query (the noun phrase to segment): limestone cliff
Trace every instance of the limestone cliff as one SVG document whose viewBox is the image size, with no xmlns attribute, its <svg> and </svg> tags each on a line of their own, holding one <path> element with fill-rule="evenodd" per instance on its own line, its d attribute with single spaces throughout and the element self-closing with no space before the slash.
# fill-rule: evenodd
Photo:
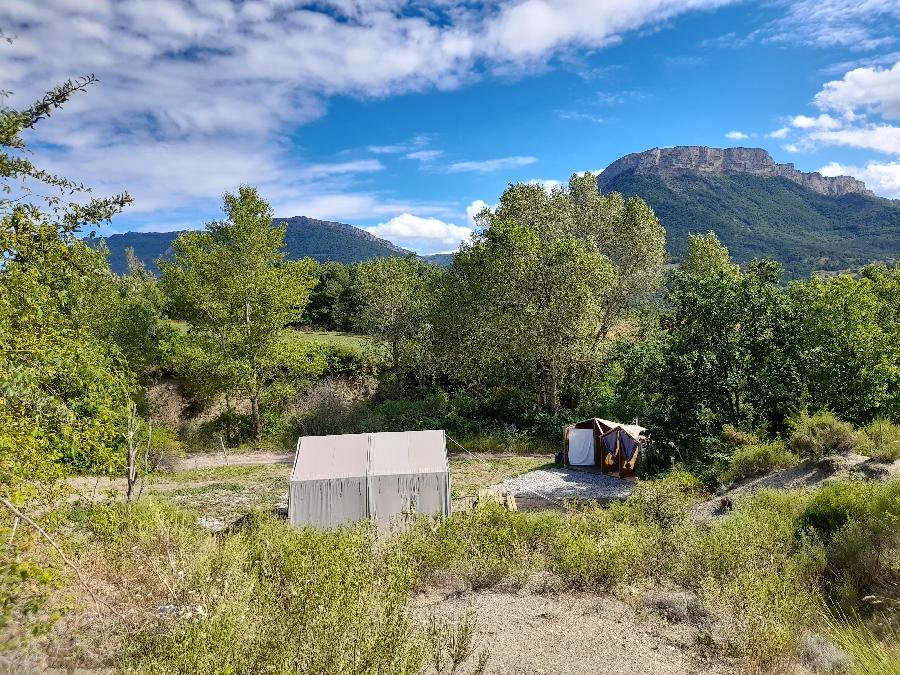
<svg viewBox="0 0 900 675">
<path fill-rule="evenodd" d="M 598 183 L 603 192 L 614 179 L 624 173 L 662 175 L 690 173 L 711 174 L 748 174 L 767 177 L 782 177 L 817 193 L 830 196 L 842 196 L 848 194 L 863 194 L 873 196 L 863 182 L 848 176 L 826 177 L 817 172 L 807 173 L 796 170 L 792 163 L 777 164 L 766 150 L 759 148 L 713 148 L 702 146 L 679 146 L 671 148 L 657 148 L 624 156 L 611 164 L 599 175 Z"/>
</svg>

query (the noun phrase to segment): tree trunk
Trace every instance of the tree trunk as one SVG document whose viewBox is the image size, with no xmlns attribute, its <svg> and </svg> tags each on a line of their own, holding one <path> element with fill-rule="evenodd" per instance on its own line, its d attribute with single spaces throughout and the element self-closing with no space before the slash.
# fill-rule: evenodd
<svg viewBox="0 0 900 675">
<path fill-rule="evenodd" d="M 255 393 L 250 396 L 251 412 L 254 422 L 255 438 L 258 445 L 262 440 L 262 430 L 258 402 L 258 395 Z"/>
</svg>

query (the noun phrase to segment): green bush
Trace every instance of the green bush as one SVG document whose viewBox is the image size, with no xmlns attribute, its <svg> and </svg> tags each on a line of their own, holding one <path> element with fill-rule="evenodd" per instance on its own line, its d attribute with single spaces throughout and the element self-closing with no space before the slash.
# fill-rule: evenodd
<svg viewBox="0 0 900 675">
<path fill-rule="evenodd" d="M 865 441 L 859 450 L 864 454 L 883 460 L 894 460 L 900 458 L 900 425 L 882 417 L 870 423 L 865 429 Z"/>
<path fill-rule="evenodd" d="M 788 450 L 783 442 L 779 441 L 748 444 L 739 446 L 729 460 L 726 468 L 721 472 L 720 479 L 722 483 L 729 483 L 744 478 L 768 473 L 775 470 L 789 467 L 794 465 L 799 461 L 799 457 Z"/>
<path fill-rule="evenodd" d="M 900 586 L 900 480 L 882 484 L 859 481 L 834 483 L 823 488 L 812 497 L 799 520 L 800 527 L 812 530 L 824 543 L 827 553 L 825 588 L 831 597 L 844 608 L 855 611 L 863 597 L 880 589 Z"/>
<path fill-rule="evenodd" d="M 810 416 L 806 411 L 787 421 L 790 429 L 789 448 L 803 458 L 819 458 L 826 455 L 850 452 L 856 450 L 860 445 L 862 440 L 861 435 L 854 431 L 852 425 L 841 421 L 831 412 L 822 411 Z"/>
</svg>

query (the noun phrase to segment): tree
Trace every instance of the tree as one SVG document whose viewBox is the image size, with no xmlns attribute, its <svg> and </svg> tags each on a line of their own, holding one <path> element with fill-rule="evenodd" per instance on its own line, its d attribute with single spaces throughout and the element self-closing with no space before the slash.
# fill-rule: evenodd
<svg viewBox="0 0 900 675">
<path fill-rule="evenodd" d="M 377 258 L 358 264 L 354 272 L 353 292 L 359 304 L 355 322 L 360 331 L 373 335 L 388 346 L 391 356 L 391 369 L 398 375 L 406 351 L 424 339 L 428 329 L 427 322 L 429 303 L 429 289 L 438 270 L 413 256 L 403 258 Z"/>
<path fill-rule="evenodd" d="M 623 200 L 620 194 L 599 195 L 593 176 L 573 176 L 567 187 L 548 192 L 538 185 L 511 185 L 503 195 L 496 210 L 479 213 L 480 224 L 485 228 L 456 254 L 450 272 L 439 334 L 450 352 L 447 360 L 471 386 L 484 385 L 487 379 L 517 379 L 533 390 L 537 405 L 554 413 L 560 409 L 564 387 L 587 362 L 596 363 L 612 329 L 638 300 L 659 287 L 663 277 L 664 231 L 648 206 L 639 199 Z"/>
<path fill-rule="evenodd" d="M 225 393 L 230 412 L 230 393 L 241 392 L 249 401 L 257 443 L 263 438 L 259 401 L 273 381 L 282 360 L 276 357 L 287 349 L 285 327 L 300 320 L 316 281 L 314 260 L 286 262 L 282 250 L 286 226 L 273 226 L 271 208 L 251 186 L 241 186 L 236 194 L 224 194 L 224 209 L 228 220 L 208 222 L 205 231 L 184 233 L 172 244 L 176 254 L 171 261 L 160 263 L 163 289 L 169 300 L 173 317 L 185 320 L 190 328 L 190 367 L 194 378 L 208 394 Z"/>
<path fill-rule="evenodd" d="M 319 266 L 317 283 L 312 292 L 304 317 L 306 323 L 328 330 L 345 330 L 350 327 L 351 319 L 355 309 L 353 295 L 351 272 L 349 266 L 336 262 L 327 262 Z"/>
<path fill-rule="evenodd" d="M 696 276 L 704 276 L 721 273 L 731 275 L 739 274 L 740 268 L 732 262 L 728 250 L 719 240 L 715 233 L 711 231 L 704 234 L 688 234 L 688 252 L 679 266 L 680 270 L 684 273 Z"/>
<path fill-rule="evenodd" d="M 737 274 L 728 270 L 702 275 L 682 270 L 675 270 L 667 299 L 670 309 L 661 322 L 667 331 L 659 380 L 663 405 L 657 412 L 658 421 L 670 439 L 678 440 L 684 450 L 703 450 L 703 440 L 717 437 L 724 423 L 751 429 L 761 424 L 777 427 L 802 403 L 805 396 L 797 344 L 798 321 L 794 305 L 778 285 L 781 269 L 779 264 L 771 261 L 754 261 L 746 274 Z"/>
<path fill-rule="evenodd" d="M 802 316 L 798 339 L 802 347 L 804 370 L 810 394 L 810 406 L 816 409 L 827 408 L 843 419 L 862 424 L 880 415 L 900 418 L 900 268 L 888 269 L 881 265 L 865 267 L 859 280 L 846 274 L 825 280 L 815 277 L 792 285 L 791 294 Z"/>
</svg>

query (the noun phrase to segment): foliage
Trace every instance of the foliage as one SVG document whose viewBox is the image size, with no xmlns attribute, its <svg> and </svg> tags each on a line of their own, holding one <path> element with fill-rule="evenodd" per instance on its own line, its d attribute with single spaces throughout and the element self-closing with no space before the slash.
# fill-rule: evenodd
<svg viewBox="0 0 900 675">
<path fill-rule="evenodd" d="M 856 450 L 861 442 L 861 435 L 854 431 L 851 424 L 838 420 L 830 411 L 824 411 L 811 415 L 805 411 L 801 411 L 797 416 L 789 420 L 790 433 L 789 440 L 790 448 L 800 456 L 806 458 L 818 458 L 831 454 L 844 453 Z"/>
<path fill-rule="evenodd" d="M 640 200 L 625 201 L 618 195 L 598 195 L 592 176 L 573 176 L 567 188 L 548 193 L 536 185 L 513 185 L 504 193 L 496 210 L 481 213 L 485 228 L 453 258 L 438 319 L 440 343 L 436 346 L 453 378 L 474 389 L 513 382 L 532 392 L 533 405 L 552 413 L 560 410 L 565 386 L 584 371 L 596 366 L 600 347 L 605 345 L 609 332 L 634 302 L 657 288 L 662 274 L 664 232 L 650 209 Z"/>
<path fill-rule="evenodd" d="M 351 328 L 351 320 L 356 312 L 356 299 L 353 293 L 351 271 L 348 266 L 335 262 L 326 262 L 318 268 L 317 282 L 310 295 L 310 300 L 305 313 L 305 321 L 310 325 L 334 331 Z"/>
<path fill-rule="evenodd" d="M 879 266 L 865 268 L 862 278 L 858 279 L 845 275 L 823 281 L 815 278 L 801 284 L 793 284 L 791 291 L 795 303 L 802 311 L 802 319 L 797 331 L 804 359 L 805 378 L 808 383 L 811 407 L 815 409 L 828 408 L 857 423 L 865 422 L 880 414 L 896 418 L 900 413 L 900 291 L 900 268 L 889 269 Z"/>
<path fill-rule="evenodd" d="M 383 342 L 390 351 L 391 367 L 395 374 L 399 372 L 401 365 L 418 363 L 422 357 L 422 352 L 429 328 L 427 320 L 431 288 L 438 270 L 411 256 L 404 258 L 379 258 L 358 264 L 354 270 L 353 291 L 359 306 L 355 321 L 357 328 Z"/>
<path fill-rule="evenodd" d="M 674 261 L 680 261 L 688 251 L 688 234 L 697 230 L 699 224 L 717 234 L 737 262 L 744 264 L 761 257 L 771 257 L 784 264 L 788 278 L 802 278 L 817 270 L 856 270 L 873 261 L 895 263 L 900 255 L 900 209 L 895 202 L 861 194 L 851 194 L 838 197 L 819 194 L 785 179 L 742 174 L 714 175 L 685 172 L 663 177 L 659 176 L 624 173 L 616 177 L 602 189 L 641 197 L 651 206 L 667 230 L 668 252 Z"/>
<path fill-rule="evenodd" d="M 751 428 L 763 425 L 778 428 L 786 414 L 797 406 L 803 394 L 795 336 L 795 310 L 777 285 L 780 269 L 776 263 L 758 261 L 744 274 L 721 272 L 700 276 L 679 270 L 675 272 L 667 298 L 671 308 L 662 321 L 669 334 L 663 350 L 659 385 L 662 405 L 654 413 L 667 438 L 676 440 L 688 456 L 705 455 L 703 439 L 714 439 L 725 424 Z"/>
<path fill-rule="evenodd" d="M 236 195 L 227 193 L 224 198 L 227 220 L 208 223 L 205 231 L 182 233 L 174 243 L 175 257 L 171 262 L 161 262 L 164 290 L 171 303 L 172 316 L 188 321 L 191 329 L 183 344 L 181 363 L 198 390 L 208 395 L 241 393 L 250 401 L 257 443 L 263 438 L 260 404 L 266 396 L 276 397 L 280 386 L 293 380 L 279 377 L 287 370 L 293 375 L 314 375 L 322 371 L 315 348 L 282 339 L 288 324 L 299 321 L 315 282 L 313 261 L 283 262 L 284 226 L 272 226 L 271 208 L 258 195 L 254 188 L 242 186 Z"/>
<path fill-rule="evenodd" d="M 688 250 L 679 267 L 683 273 L 701 277 L 718 274 L 735 275 L 739 273 L 739 267 L 732 262 L 727 248 L 723 246 L 713 231 L 703 234 L 688 234 Z"/>
<path fill-rule="evenodd" d="M 860 453 L 884 460 L 891 460 L 900 459 L 900 425 L 883 418 L 877 418 L 864 428 L 865 440 L 860 449 Z"/>
<path fill-rule="evenodd" d="M 729 460 L 726 468 L 720 476 L 720 482 L 729 483 L 744 478 L 771 473 L 773 471 L 793 466 L 799 462 L 799 457 L 788 450 L 782 441 L 773 441 L 742 445 L 735 450 Z"/>
</svg>

